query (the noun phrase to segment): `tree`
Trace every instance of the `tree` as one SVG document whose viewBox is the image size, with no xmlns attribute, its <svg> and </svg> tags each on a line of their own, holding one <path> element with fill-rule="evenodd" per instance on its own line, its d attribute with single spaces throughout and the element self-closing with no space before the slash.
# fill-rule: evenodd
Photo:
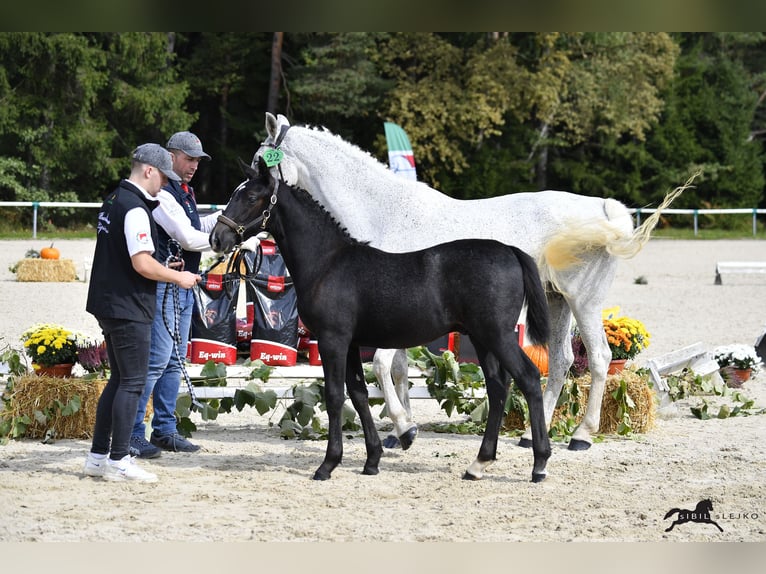
<svg viewBox="0 0 766 574">
<path fill-rule="evenodd" d="M 212 160 L 203 164 L 194 180 L 195 193 L 199 202 L 226 203 L 234 187 L 243 178 L 236 159 L 250 160 L 264 135 L 264 111 L 267 105 L 272 33 L 234 33 L 204 32 L 189 34 L 179 34 L 176 51 L 180 76 L 189 84 L 189 95 L 186 104 L 190 110 L 194 110 L 197 119 L 194 123 L 178 124 L 173 130 L 191 130 L 200 137 Z"/>
<path fill-rule="evenodd" d="M 189 123 L 192 116 L 182 109 L 187 91 L 185 84 L 177 83 L 172 54 L 168 50 L 168 35 L 159 33 L 93 34 L 55 33 L 2 33 L 0 37 L 0 139 L 0 157 L 14 158 L 24 162 L 25 169 L 17 172 L 19 186 L 6 186 L 3 193 L 24 200 L 94 201 L 128 171 L 130 150 L 143 141 L 162 141 L 159 137 L 177 123 Z"/>
</svg>

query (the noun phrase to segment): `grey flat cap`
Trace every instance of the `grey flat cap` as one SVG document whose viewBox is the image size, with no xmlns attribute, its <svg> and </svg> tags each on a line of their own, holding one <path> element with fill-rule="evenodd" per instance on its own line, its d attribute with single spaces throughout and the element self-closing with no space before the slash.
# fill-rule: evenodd
<svg viewBox="0 0 766 574">
<path fill-rule="evenodd" d="M 153 166 L 157 168 L 171 180 L 178 181 L 182 179 L 172 170 L 172 156 L 167 150 L 158 144 L 152 143 L 139 145 L 132 153 L 132 159 L 137 162 Z"/>
<path fill-rule="evenodd" d="M 193 133 L 187 131 L 185 132 L 178 132 L 172 135 L 168 141 L 166 147 L 169 149 L 177 149 L 194 158 L 199 158 L 212 159 L 208 154 L 204 152 L 200 139 Z"/>
</svg>

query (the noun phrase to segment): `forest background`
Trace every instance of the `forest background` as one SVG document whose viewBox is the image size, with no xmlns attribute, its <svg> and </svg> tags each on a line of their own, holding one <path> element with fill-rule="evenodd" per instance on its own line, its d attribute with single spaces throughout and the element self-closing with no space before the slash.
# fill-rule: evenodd
<svg viewBox="0 0 766 574">
<path fill-rule="evenodd" d="M 0 201 L 65 201 L 98 202 L 128 172 L 130 151 L 138 144 L 149 141 L 164 144 L 172 132 L 189 129 L 199 135 L 213 159 L 202 166 L 194 181 L 198 202 L 224 204 L 242 177 L 236 158 L 249 161 L 265 135 L 264 112 L 283 113 L 294 123 L 322 125 L 386 162 L 385 121 L 397 123 L 407 132 L 414 149 L 419 179 L 458 199 L 481 198 L 516 192 L 555 189 L 619 199 L 631 207 L 655 206 L 666 192 L 699 170 L 703 173 L 673 206 L 680 208 L 764 208 L 766 113 L 766 36 L 762 33 L 608 33 L 422 33 L 215 33 L 84 33 L 4 32 L 0 34 Z M 93 218 L 89 211 L 57 208 L 42 212 L 43 225 L 58 227 L 82 225 Z M 31 210 L 0 208 L 3 225 L 28 225 Z M 715 225 L 728 224 L 720 216 Z"/>
</svg>

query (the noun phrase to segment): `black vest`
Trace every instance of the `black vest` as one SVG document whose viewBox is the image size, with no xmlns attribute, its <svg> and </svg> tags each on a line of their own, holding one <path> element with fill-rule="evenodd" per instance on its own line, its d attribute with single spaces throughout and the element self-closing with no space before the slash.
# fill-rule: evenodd
<svg viewBox="0 0 766 574">
<path fill-rule="evenodd" d="M 181 188 L 180 183 L 174 181 L 170 181 L 162 188 L 170 193 L 183 208 L 193 227 L 197 230 L 201 230 L 201 223 L 196 204 L 193 198 L 191 191 L 187 193 Z M 156 247 L 157 251 L 155 256 L 160 262 L 164 264 L 169 254 L 169 249 L 168 242 L 171 238 L 166 231 L 160 226 L 158 226 L 158 233 L 159 239 Z M 182 256 L 184 260 L 184 270 L 194 273 L 198 273 L 201 259 L 201 252 L 182 250 Z"/>
<path fill-rule="evenodd" d="M 138 207 L 146 211 L 150 222 L 152 239 L 156 249 L 158 239 L 157 228 L 150 211 L 157 206 L 159 202 L 150 200 L 137 188 L 126 180 L 122 180 L 117 188 L 105 199 L 98 216 L 97 239 L 89 285 L 86 310 L 97 318 L 116 319 L 124 319 L 148 323 L 153 321 L 156 305 L 156 281 L 148 279 L 134 270 L 127 246 L 124 229 L 125 214 L 132 209 Z"/>
</svg>

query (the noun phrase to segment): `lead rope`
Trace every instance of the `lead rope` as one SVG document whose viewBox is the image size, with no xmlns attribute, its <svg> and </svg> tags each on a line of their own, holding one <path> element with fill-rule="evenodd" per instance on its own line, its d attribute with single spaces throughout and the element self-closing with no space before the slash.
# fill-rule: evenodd
<svg viewBox="0 0 766 574">
<path fill-rule="evenodd" d="M 194 391 L 192 383 L 185 366 L 185 356 L 181 358 L 179 348 L 181 344 L 182 340 L 180 329 L 180 290 L 179 285 L 168 283 L 164 292 L 162 306 L 163 322 L 174 343 L 174 348 L 175 356 L 180 366 L 181 372 L 191 399 L 192 406 L 200 410 L 204 410 L 204 406 L 199 402 Z M 168 242 L 169 253 L 164 266 L 169 267 L 171 263 L 183 262 L 181 244 L 176 240 L 171 238 Z M 174 316 L 173 319 L 173 327 L 171 330 L 166 313 L 166 306 L 169 290 L 173 299 Z"/>
</svg>

